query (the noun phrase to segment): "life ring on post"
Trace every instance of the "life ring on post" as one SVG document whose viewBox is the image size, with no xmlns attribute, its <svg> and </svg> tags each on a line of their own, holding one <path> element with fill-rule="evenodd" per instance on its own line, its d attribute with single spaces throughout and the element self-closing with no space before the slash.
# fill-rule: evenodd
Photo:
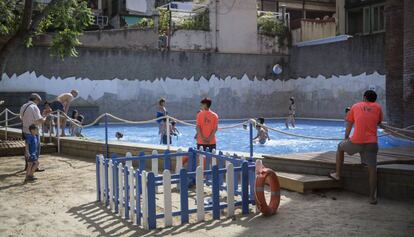
<svg viewBox="0 0 414 237">
<path fill-rule="evenodd" d="M 261 211 L 264 216 L 268 216 L 273 215 L 276 213 L 280 203 L 280 186 L 278 178 L 275 172 L 271 169 L 267 168 L 264 168 L 257 172 L 259 173 L 256 175 L 255 188 L 255 195 L 257 208 Z M 271 195 L 271 199 L 269 204 L 267 204 L 265 196 L 264 189 L 265 184 L 270 186 Z"/>
</svg>

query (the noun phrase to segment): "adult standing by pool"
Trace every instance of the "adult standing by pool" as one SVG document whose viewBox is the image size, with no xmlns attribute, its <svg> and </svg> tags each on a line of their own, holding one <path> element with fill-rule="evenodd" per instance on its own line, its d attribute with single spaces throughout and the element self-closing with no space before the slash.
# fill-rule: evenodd
<svg viewBox="0 0 414 237">
<path fill-rule="evenodd" d="M 295 128 L 295 120 L 296 108 L 295 101 L 294 97 L 290 97 L 290 101 L 288 117 L 285 123 L 286 124 L 286 128 L 289 129 L 289 123 L 291 123 L 292 127 Z"/>
<path fill-rule="evenodd" d="M 166 106 L 166 99 L 164 98 L 160 98 L 158 102 L 158 105 L 156 114 L 156 118 L 164 117 L 164 116 L 168 115 L 168 112 L 165 106 Z M 162 132 L 163 122 L 165 120 L 161 119 L 158 119 L 157 122 L 159 127 L 160 143 L 161 144 L 163 144 L 163 130 Z"/>
<path fill-rule="evenodd" d="M 344 161 L 344 154 L 345 152 L 351 155 L 359 153 L 361 157 L 361 162 L 368 166 L 370 193 L 370 204 L 377 204 L 377 198 L 376 194 L 377 188 L 377 161 L 378 145 L 377 126 L 381 126 L 381 124 L 383 117 L 381 106 L 377 103 L 376 104 L 377 94 L 372 90 L 367 90 L 364 94 L 363 101 L 353 105 L 347 115 L 347 125 L 345 133 L 345 140 L 339 143 L 336 156 L 336 172 L 330 174 L 331 177 L 336 180 L 340 180 L 342 172 L 342 168 Z M 351 138 L 350 133 L 354 126 L 354 132 Z"/>
<path fill-rule="evenodd" d="M 197 115 L 196 119 L 197 137 L 197 149 L 203 148 L 205 150 L 209 149 L 210 153 L 213 149 L 216 149 L 216 137 L 215 135 L 217 131 L 218 127 L 218 123 L 219 119 L 217 114 L 210 110 L 212 103 L 211 99 L 205 97 L 201 102 L 201 111 Z"/>
<path fill-rule="evenodd" d="M 78 90 L 73 89 L 68 93 L 64 93 L 58 96 L 55 101 L 53 101 L 50 105 L 50 106 L 54 112 L 58 110 L 63 111 L 66 115 L 68 112 L 71 104 L 73 100 L 77 97 L 79 93 Z M 66 118 L 62 116 L 60 119 L 61 132 L 61 136 L 65 136 Z M 57 133 L 59 132 L 58 130 Z"/>
<path fill-rule="evenodd" d="M 29 98 L 29 101 L 22 106 L 20 110 L 20 117 L 22 121 L 22 136 L 25 141 L 25 171 L 27 168 L 27 161 L 29 154 L 27 137 L 32 134 L 31 133 L 29 129 L 29 128 L 33 123 L 39 130 L 39 126 L 40 126 L 45 122 L 47 114 L 45 114 L 45 117 L 42 116 L 38 107 L 38 106 L 42 100 L 39 94 L 35 93 L 32 93 Z M 38 169 L 35 171 L 43 171 L 42 169 Z M 41 141 L 39 139 L 39 135 L 37 135 L 38 137 L 37 141 Z M 40 146 L 40 144 L 37 145 Z M 40 150 L 39 148 L 38 151 Z"/>
</svg>

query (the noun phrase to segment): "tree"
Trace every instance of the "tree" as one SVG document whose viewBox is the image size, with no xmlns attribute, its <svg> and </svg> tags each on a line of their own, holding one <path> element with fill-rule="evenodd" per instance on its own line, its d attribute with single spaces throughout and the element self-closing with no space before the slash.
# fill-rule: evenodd
<svg viewBox="0 0 414 237">
<path fill-rule="evenodd" d="M 91 9 L 87 5 L 87 1 L 83 0 L 52 0 L 48 3 L 41 3 L 48 1 L 24 0 L 0 0 L 0 38 L 4 40 L 4 44 L 0 44 L 0 76 L 4 71 L 9 57 L 13 51 L 22 46 L 29 47 L 33 46 L 33 38 L 51 31 L 52 38 L 51 49 L 51 54 L 63 58 L 69 56 L 79 56 L 76 50 L 76 46 L 80 45 L 79 38 L 85 29 L 93 23 L 93 17 Z"/>
</svg>

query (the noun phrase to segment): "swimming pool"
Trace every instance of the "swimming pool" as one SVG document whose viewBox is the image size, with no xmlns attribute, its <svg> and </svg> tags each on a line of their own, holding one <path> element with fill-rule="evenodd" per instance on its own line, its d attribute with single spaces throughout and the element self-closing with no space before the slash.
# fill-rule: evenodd
<svg viewBox="0 0 414 237">
<path fill-rule="evenodd" d="M 271 140 L 264 145 L 254 144 L 254 153 L 277 154 L 300 153 L 307 152 L 330 151 L 336 150 L 338 141 L 330 141 L 305 139 L 289 136 L 270 131 L 269 132 Z M 284 120 L 266 120 L 266 124 L 270 127 L 280 129 L 288 132 L 302 135 L 335 138 L 342 138 L 344 133 L 344 122 L 336 121 L 306 120 L 298 119 L 296 128 L 287 130 L 285 127 Z M 108 139 L 111 141 L 116 141 L 115 132 L 121 132 L 125 135 L 120 141 L 150 144 L 159 144 L 160 140 L 158 133 L 158 125 L 154 123 L 143 125 L 117 124 L 110 124 L 108 127 Z M 220 150 L 230 151 L 249 152 L 249 129 L 237 128 L 218 131 L 217 136 L 217 148 Z M 172 137 L 172 146 L 191 147 L 195 147 L 195 128 L 178 124 L 177 127 L 181 133 L 178 137 Z M 380 148 L 388 148 L 414 145 L 414 143 L 389 136 L 379 138 L 379 144 Z M 105 138 L 105 127 L 102 125 L 85 128 L 82 132 L 85 137 L 103 141 Z M 242 122 L 240 121 L 225 121 L 220 123 L 220 126 L 229 126 Z"/>
</svg>

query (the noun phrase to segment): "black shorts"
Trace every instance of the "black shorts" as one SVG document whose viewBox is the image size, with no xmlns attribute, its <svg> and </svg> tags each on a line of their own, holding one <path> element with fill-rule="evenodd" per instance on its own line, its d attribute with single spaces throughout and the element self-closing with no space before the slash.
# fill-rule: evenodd
<svg viewBox="0 0 414 237">
<path fill-rule="evenodd" d="M 209 145 L 205 144 L 197 144 L 197 150 L 198 150 L 202 147 L 204 151 L 207 151 L 207 148 L 210 153 L 212 150 L 216 150 L 216 144 L 207 144 Z"/>
<path fill-rule="evenodd" d="M 53 101 L 50 105 L 51 109 L 54 111 L 61 110 L 59 111 L 64 111 L 64 107 L 62 103 L 58 101 Z"/>
</svg>

